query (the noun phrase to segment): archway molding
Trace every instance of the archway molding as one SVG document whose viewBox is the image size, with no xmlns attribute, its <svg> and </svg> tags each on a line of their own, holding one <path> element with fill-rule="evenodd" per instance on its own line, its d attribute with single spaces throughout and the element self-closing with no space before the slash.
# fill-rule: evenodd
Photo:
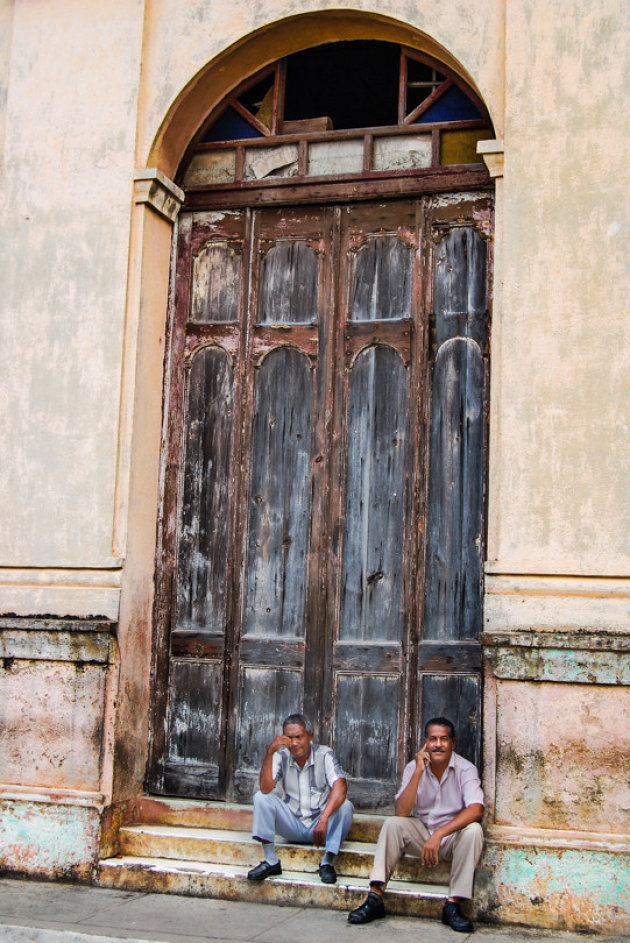
<svg viewBox="0 0 630 943">
<path fill-rule="evenodd" d="M 159 666 L 155 665 L 154 582 L 163 410 L 168 407 L 163 382 L 165 332 L 173 227 L 184 194 L 172 182 L 191 142 L 210 113 L 247 78 L 284 56 L 324 43 L 365 39 L 397 43 L 431 56 L 445 64 L 486 101 L 475 79 L 445 47 L 412 25 L 373 13 L 337 10 L 297 15 L 268 25 L 242 38 L 208 62 L 182 89 L 167 112 L 152 143 L 144 169 L 136 171 L 130 250 L 121 404 L 117 490 L 116 539 L 125 558 L 119 623 L 120 669 L 116 710 L 109 711 L 114 735 L 108 734 L 108 791 L 114 801 L 136 796 L 143 787 L 148 745 L 152 676 Z M 490 151 L 496 142 L 487 141 L 483 150 Z"/>
<path fill-rule="evenodd" d="M 410 24 L 374 13 L 335 10 L 300 14 L 268 25 L 242 38 L 207 63 L 183 88 L 168 111 L 152 143 L 147 160 L 147 166 L 157 168 L 168 177 L 173 179 L 191 141 L 208 115 L 247 78 L 281 58 L 311 47 L 338 41 L 377 40 L 400 44 L 431 56 L 446 65 L 474 90 L 485 103 L 485 97 L 474 77 L 451 52 L 435 39 Z"/>
</svg>

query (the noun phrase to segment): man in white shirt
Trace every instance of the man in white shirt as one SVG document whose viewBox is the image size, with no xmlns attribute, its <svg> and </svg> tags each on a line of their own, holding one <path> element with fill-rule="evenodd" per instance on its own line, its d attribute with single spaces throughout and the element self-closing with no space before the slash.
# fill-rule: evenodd
<svg viewBox="0 0 630 943">
<path fill-rule="evenodd" d="M 439 860 L 451 861 L 449 896 L 442 913 L 442 922 L 461 932 L 471 932 L 474 926 L 461 912 L 459 902 L 472 897 L 474 872 L 480 858 L 483 844 L 483 835 L 480 823 L 484 807 L 484 796 L 476 767 L 454 752 L 455 734 L 453 724 L 446 717 L 435 717 L 425 724 L 425 743 L 404 770 L 401 787 L 395 798 L 395 816 L 385 820 L 379 836 L 370 878 L 370 891 L 364 903 L 349 914 L 348 923 L 363 924 L 385 916 L 383 891 L 397 863 L 405 853 L 419 857 L 423 866 L 435 867 Z"/>
<path fill-rule="evenodd" d="M 313 844 L 317 847 L 324 847 L 325 852 L 318 870 L 322 883 L 333 884 L 337 878 L 334 866 L 334 858 L 351 825 L 354 808 L 347 798 L 347 784 L 345 775 L 332 749 L 324 746 L 312 747 L 313 734 L 304 716 L 296 713 L 288 716 L 283 723 L 283 733 L 275 738 L 267 749 L 260 773 L 260 790 L 254 797 L 253 838 L 262 842 L 265 860 L 248 872 L 248 880 L 261 881 L 270 876 L 282 874 L 282 868 L 275 849 L 275 833 L 291 842 Z M 282 796 L 272 793 L 277 784 L 281 787 Z"/>
</svg>

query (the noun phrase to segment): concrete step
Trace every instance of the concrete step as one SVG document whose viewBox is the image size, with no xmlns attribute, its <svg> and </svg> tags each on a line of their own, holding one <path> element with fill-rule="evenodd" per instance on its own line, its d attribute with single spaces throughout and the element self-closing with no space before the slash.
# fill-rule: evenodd
<svg viewBox="0 0 630 943">
<path fill-rule="evenodd" d="M 322 885 L 317 872 L 323 851 L 309 846 L 278 842 L 277 849 L 283 868 L 282 876 L 259 883 L 247 881 L 247 871 L 262 859 L 260 843 L 251 838 L 252 806 L 203 801 L 141 797 L 129 803 L 118 832 L 118 856 L 101 860 L 96 870 L 95 882 L 102 886 L 124 889 L 163 892 L 234 900 L 255 901 L 351 910 L 365 898 L 376 843 L 384 815 L 356 814 L 348 837 L 335 861 L 339 881 L 334 886 Z M 421 868 L 417 859 L 407 858 L 402 860 L 388 886 L 387 905 L 389 913 L 438 917 L 448 891 L 448 866 L 443 864 L 431 870 Z"/>
<path fill-rule="evenodd" d="M 196 828 L 210 828 L 251 832 L 252 822 L 252 806 L 220 802 L 142 796 L 129 801 L 123 820 L 129 824 L 166 825 Z M 355 813 L 348 840 L 376 842 L 385 815 L 379 814 Z"/>
<path fill-rule="evenodd" d="M 142 824 L 122 827 L 119 832 L 119 853 L 125 856 L 162 858 L 237 865 L 250 868 L 257 864 L 262 858 L 260 843 L 252 839 L 250 832 L 243 831 Z M 346 840 L 335 860 L 337 873 L 349 877 L 367 878 L 372 865 L 375 843 L 371 842 Z M 284 869 L 291 871 L 316 872 L 323 852 L 311 846 L 278 842 L 277 849 Z M 448 884 L 449 866 L 443 863 L 434 869 L 423 869 L 416 858 L 403 858 L 394 874 L 395 879 L 434 884 Z"/>
<path fill-rule="evenodd" d="M 317 873 L 285 870 L 282 875 L 258 883 L 247 881 L 248 866 L 196 861 L 126 855 L 102 860 L 97 867 L 96 883 L 105 887 L 210 897 L 231 900 L 273 903 L 277 905 L 312 906 L 347 911 L 359 905 L 365 897 L 368 887 L 367 879 L 340 876 L 336 885 L 322 885 Z M 446 886 L 424 884 L 415 882 L 393 880 L 389 883 L 386 904 L 388 913 L 438 918 L 448 891 Z"/>
</svg>

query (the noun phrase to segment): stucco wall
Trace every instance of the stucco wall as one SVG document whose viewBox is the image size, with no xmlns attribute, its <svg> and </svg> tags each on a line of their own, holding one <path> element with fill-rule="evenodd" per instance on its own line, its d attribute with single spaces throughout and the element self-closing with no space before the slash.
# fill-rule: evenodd
<svg viewBox="0 0 630 943">
<path fill-rule="evenodd" d="M 627 486 L 630 334 L 627 264 L 628 189 L 625 177 L 625 115 L 630 94 L 630 5 L 619 0 L 391 0 L 388 4 L 274 0 L 262 3 L 203 0 L 48 0 L 47 4 L 0 0 L 0 153 L 2 157 L 0 339 L 0 613 L 118 617 L 121 660 L 117 715 L 104 678 L 111 667 L 78 668 L 56 633 L 43 660 L 24 647 L 21 663 L 5 663 L 6 719 L 15 736 L 29 735 L 4 758 L 11 781 L 19 781 L 23 799 L 5 791 L 8 829 L 0 838 L 1 852 L 11 854 L 43 823 L 73 819 L 76 855 L 54 848 L 54 828 L 41 827 L 46 840 L 24 867 L 85 867 L 95 853 L 100 795 L 124 797 L 142 788 L 150 698 L 151 612 L 170 221 L 134 198 L 134 170 L 149 165 L 173 178 L 187 144 L 207 113 L 235 84 L 267 62 L 317 41 L 369 37 L 409 43 L 444 56 L 483 96 L 505 149 L 503 172 L 497 179 L 496 275 L 493 313 L 488 571 L 485 621 L 490 649 L 502 632 L 539 632 L 518 672 L 489 669 L 484 720 L 495 832 L 487 859 L 505 896 L 497 912 L 529 919 L 540 893 L 519 887 L 519 856 L 541 856 L 555 889 L 562 866 L 552 838 L 531 837 L 538 851 L 513 850 L 511 871 L 500 842 L 515 842 L 500 829 L 576 830 L 574 860 L 610 817 L 619 833 L 628 827 L 615 809 L 628 799 L 610 766 L 611 791 L 578 822 L 574 798 L 580 784 L 582 730 L 595 732 L 627 711 L 627 682 L 604 667 L 570 685 L 570 655 L 549 665 L 549 651 L 621 651 L 630 629 L 630 491 Z M 578 902 L 574 924 L 605 921 L 613 910 L 610 880 L 589 917 Z M 42 688 L 24 715 L 14 709 L 44 682 L 67 712 L 54 719 Z M 546 712 L 559 713 L 567 728 L 562 742 L 543 737 Z M 535 749 L 525 720 L 532 714 L 543 718 Z M 589 771 L 584 782 L 595 796 L 598 774 Z M 596 746 L 597 763 L 608 770 L 605 747 Z M 544 769 L 535 768 L 536 756 L 548 750 Z M 29 759 L 40 752 L 43 765 L 35 772 Z M 57 730 L 45 752 L 44 731 Z M 47 805 L 55 789 L 70 793 Z M 49 798 L 25 796 L 41 787 Z"/>
<path fill-rule="evenodd" d="M 326 3 L 226 4 L 161 0 L 73 5 L 55 0 L 45 6 L 3 1 L 0 20 L 2 46 L 10 50 L 0 83 L 0 118 L 5 113 L 3 256 L 0 424 L 3 453 L 12 456 L 0 471 L 2 546 L 0 564 L 20 571 L 0 571 L 0 602 L 4 611 L 23 611 L 34 585 L 32 567 L 44 568 L 48 599 L 39 573 L 35 610 L 114 615 L 118 589 L 115 570 L 124 554 L 125 496 L 118 494 L 119 414 L 133 166 L 156 161 L 171 175 L 181 151 L 155 147 L 171 115 L 216 56 L 226 58 L 212 80 L 220 97 L 237 78 L 226 51 L 247 46 L 252 32 L 261 37 L 251 67 L 312 39 L 305 14 L 326 10 Z M 492 435 L 489 553 L 491 571 L 628 576 L 630 559 L 627 535 L 630 511 L 623 471 L 627 460 L 628 332 L 624 242 L 628 202 L 618 118 L 628 94 L 628 6 L 615 0 L 501 3 L 392 3 L 374 11 L 369 30 L 415 29 L 418 44 L 446 54 L 482 93 L 506 150 L 493 352 Z M 368 3 L 342 3 L 320 31 L 323 39 L 342 35 L 354 13 L 371 10 Z M 297 15 L 280 48 L 268 28 Z M 57 591 L 67 567 L 78 568 L 73 593 Z M 86 567 L 104 570 L 98 590 Z M 365 21 L 351 28 L 365 35 Z"/>
<path fill-rule="evenodd" d="M 506 5 L 505 166 L 501 244 L 501 288 L 500 321 L 494 320 L 491 483 L 490 565 L 495 572 L 630 576 L 630 490 L 627 486 L 630 323 L 627 314 L 630 299 L 626 247 L 630 204 L 620 115 L 627 112 L 630 83 L 630 6 L 617 0 L 552 0 L 538 3 L 517 0 Z"/>
<path fill-rule="evenodd" d="M 121 553 L 112 546 L 122 342 L 143 15 L 143 0 L 88 1 L 79 5 L 53 0 L 47 3 L 16 3 L 12 17 L 3 176 L 2 225 L 2 292 L 0 298 L 0 431 L 2 452 L 12 460 L 2 462 L 0 474 L 0 565 L 7 567 L 109 567 Z"/>
</svg>

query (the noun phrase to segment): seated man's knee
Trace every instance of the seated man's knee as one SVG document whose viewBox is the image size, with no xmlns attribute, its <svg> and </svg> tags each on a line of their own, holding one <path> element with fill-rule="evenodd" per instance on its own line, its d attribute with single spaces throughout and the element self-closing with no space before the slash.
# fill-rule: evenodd
<svg viewBox="0 0 630 943">
<path fill-rule="evenodd" d="M 385 835 L 398 836 L 406 834 L 407 822 L 407 818 L 399 816 L 388 816 L 385 820 L 382 826 L 381 833 Z"/>
<path fill-rule="evenodd" d="M 463 828 L 460 833 L 460 841 L 477 849 L 481 849 L 483 842 L 483 831 L 480 822 L 472 822 Z"/>
<path fill-rule="evenodd" d="M 274 793 L 264 793 L 259 790 L 254 794 L 253 798 L 253 802 L 254 808 L 261 807 L 270 806 L 274 804 Z"/>
</svg>

